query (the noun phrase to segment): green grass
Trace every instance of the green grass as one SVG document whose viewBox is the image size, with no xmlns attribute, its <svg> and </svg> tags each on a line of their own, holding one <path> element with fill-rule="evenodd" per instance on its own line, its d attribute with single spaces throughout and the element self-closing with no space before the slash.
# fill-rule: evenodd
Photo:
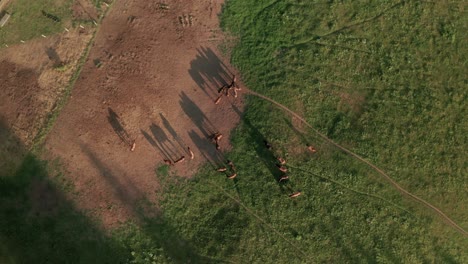
<svg viewBox="0 0 468 264">
<path fill-rule="evenodd" d="M 468 22 L 462 11 L 465 6 L 462 2 L 404 3 L 396 5 L 397 1 L 346 1 L 342 3 L 325 4 L 317 1 L 277 1 L 266 9 L 256 10 L 260 6 L 267 6 L 267 1 L 229 1 L 222 18 L 224 27 L 239 34 L 240 44 L 233 50 L 233 61 L 244 73 L 247 86 L 271 97 L 305 116 L 309 123 L 335 140 L 349 147 L 386 170 L 396 179 L 411 190 L 440 206 L 456 219 L 466 225 L 467 214 L 460 199 L 466 199 L 466 155 L 468 124 L 462 117 L 468 115 L 466 85 L 467 39 L 463 33 Z M 270 116 L 264 105 L 251 107 L 255 122 L 261 117 Z M 286 121 L 258 124 L 267 133 L 278 126 L 287 127 Z M 291 132 L 284 137 L 273 135 L 283 144 L 289 141 Z M 255 98 L 252 103 L 259 104 Z"/>
<path fill-rule="evenodd" d="M 72 18 L 72 13 L 71 6 L 73 2 L 72 0 L 38 0 L 34 1 L 22 0 L 13 0 L 6 10 L 11 15 L 10 19 L 4 27 L 0 29 L 0 45 L 19 43 L 21 40 L 26 41 L 43 35 L 48 36 L 63 31 L 65 26 L 69 26 Z M 57 16 L 61 20 L 58 23 L 46 17 L 42 14 L 42 10 L 50 14 Z"/>
</svg>

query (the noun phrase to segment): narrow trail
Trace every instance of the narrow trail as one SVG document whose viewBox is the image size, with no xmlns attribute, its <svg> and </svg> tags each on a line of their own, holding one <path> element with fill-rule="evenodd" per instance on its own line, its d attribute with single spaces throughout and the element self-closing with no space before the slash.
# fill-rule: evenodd
<svg viewBox="0 0 468 264">
<path fill-rule="evenodd" d="M 362 191 L 356 190 L 347 186 L 344 184 L 327 177 L 323 176 L 296 166 L 294 166 L 288 165 L 288 167 L 296 169 L 313 176 L 322 179 L 326 180 L 340 186 L 345 189 L 347 189 L 347 190 L 358 194 L 375 198 L 391 205 L 394 207 L 399 209 L 413 216 L 414 216 L 411 212 L 400 206 L 380 196 L 374 194 L 368 193 Z"/>
<path fill-rule="evenodd" d="M 386 179 L 393 186 L 404 195 L 405 195 L 428 208 L 437 214 L 458 232 L 464 236 L 468 236 L 468 233 L 438 208 L 421 198 L 411 193 L 402 187 L 382 170 L 375 165 L 365 159 L 357 154 L 335 142 L 322 133 L 316 129 L 300 116 L 288 108 L 281 104 L 275 101 L 270 98 L 250 90 L 246 88 L 242 88 L 246 91 L 246 93 L 263 99 L 272 103 L 301 121 L 311 129 L 324 140 L 367 165 L 373 169 Z"/>
</svg>

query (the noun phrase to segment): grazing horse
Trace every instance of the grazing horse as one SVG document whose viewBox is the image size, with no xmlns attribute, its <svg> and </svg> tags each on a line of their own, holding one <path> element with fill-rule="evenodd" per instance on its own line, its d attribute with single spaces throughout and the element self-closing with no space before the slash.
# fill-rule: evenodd
<svg viewBox="0 0 468 264">
<path fill-rule="evenodd" d="M 308 145 L 306 145 L 308 150 L 312 153 L 316 153 L 317 151 L 313 146 L 306 144 Z"/>
<path fill-rule="evenodd" d="M 214 102 L 216 105 L 220 103 L 219 102 L 221 101 L 222 96 L 220 95 Z"/>
<path fill-rule="evenodd" d="M 231 160 L 227 160 L 229 167 L 230 165 L 231 170 L 235 171 L 236 169 L 234 164 Z"/>
<path fill-rule="evenodd" d="M 290 198 L 294 198 L 300 196 L 301 194 L 301 192 L 299 191 L 294 193 L 293 193 L 289 195 Z"/>
<path fill-rule="evenodd" d="M 211 140 L 215 143 L 216 149 L 219 150 L 220 148 L 219 141 L 222 139 L 223 135 L 221 133 L 217 132 L 210 136 Z"/>
<path fill-rule="evenodd" d="M 176 164 L 184 161 L 185 160 L 185 156 L 181 156 L 180 158 L 175 161 L 174 160 L 174 164 Z"/>
<path fill-rule="evenodd" d="M 190 157 L 193 161 L 194 157 L 194 154 L 190 147 L 187 147 L 187 149 L 190 155 Z"/>
<path fill-rule="evenodd" d="M 279 182 L 285 181 L 289 180 L 289 177 L 286 175 L 282 175 L 284 176 L 280 177 Z"/>
<path fill-rule="evenodd" d="M 225 167 L 221 167 L 216 170 L 219 172 L 226 172 L 227 170 L 227 168 Z"/>
<path fill-rule="evenodd" d="M 288 171 L 286 167 L 278 164 L 276 164 L 276 165 L 281 172 L 286 173 Z"/>
<path fill-rule="evenodd" d="M 224 85 L 218 89 L 218 94 L 220 94 L 220 96 L 215 100 L 215 104 L 218 104 L 221 100 L 221 96 L 222 98 L 223 94 L 228 97 L 229 97 L 231 90 L 234 97 L 235 99 L 238 96 L 237 91 L 241 90 L 237 84 L 236 80 L 237 80 L 236 76 L 234 74 L 233 77 L 230 83 Z"/>
<path fill-rule="evenodd" d="M 286 164 L 286 160 L 281 157 L 277 157 L 278 162 L 282 165 Z"/>
</svg>

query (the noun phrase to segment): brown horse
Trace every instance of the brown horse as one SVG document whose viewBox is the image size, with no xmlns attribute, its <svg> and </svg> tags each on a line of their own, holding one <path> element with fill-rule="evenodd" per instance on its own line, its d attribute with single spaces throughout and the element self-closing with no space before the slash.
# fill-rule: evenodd
<svg viewBox="0 0 468 264">
<path fill-rule="evenodd" d="M 219 172 L 226 172 L 227 170 L 227 168 L 225 167 L 221 167 L 216 170 Z"/>
<path fill-rule="evenodd" d="M 279 182 L 285 181 L 289 180 L 289 177 L 286 175 L 282 175 L 284 176 L 280 177 Z"/>
<path fill-rule="evenodd" d="M 286 160 L 281 157 L 277 157 L 278 162 L 282 165 L 286 164 Z"/>
<path fill-rule="evenodd" d="M 181 156 L 180 158 L 175 161 L 174 160 L 174 164 L 176 164 L 184 161 L 185 160 L 185 156 Z"/>
<path fill-rule="evenodd" d="M 190 147 L 187 147 L 187 149 L 190 155 L 190 157 L 193 161 L 194 157 L 194 154 Z"/>
<path fill-rule="evenodd" d="M 290 198 L 294 198 L 300 196 L 301 194 L 301 192 L 296 192 L 289 195 Z"/>
</svg>

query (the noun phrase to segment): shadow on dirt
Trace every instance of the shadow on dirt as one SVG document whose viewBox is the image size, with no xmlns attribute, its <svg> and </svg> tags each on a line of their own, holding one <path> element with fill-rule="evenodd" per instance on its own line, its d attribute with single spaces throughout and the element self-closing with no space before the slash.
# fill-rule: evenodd
<svg viewBox="0 0 468 264">
<path fill-rule="evenodd" d="M 63 65 L 63 63 L 60 58 L 60 57 L 56 51 L 56 50 L 50 47 L 47 47 L 45 51 L 48 57 L 53 63 L 53 67 L 59 67 Z"/>
<path fill-rule="evenodd" d="M 72 203 L 65 198 L 61 190 L 68 188 L 61 175 L 50 162 L 42 161 L 29 152 L 12 134 L 0 119 L 0 133 L 2 141 L 9 148 L 1 148 L 1 157 L 10 156 L 9 160 L 1 164 L 0 171 L 0 263 L 69 263 L 70 261 L 84 263 L 116 263 L 125 260 L 124 254 L 125 250 L 106 235 L 83 214 L 75 209 Z"/>
<path fill-rule="evenodd" d="M 120 118 L 109 106 L 108 111 L 109 115 L 108 116 L 108 121 L 112 127 L 115 132 L 124 143 L 129 146 L 132 146 L 133 142 L 133 141 L 130 136 L 125 129 L 121 121 L 120 122 Z"/>
<path fill-rule="evenodd" d="M 217 97 L 218 89 L 224 85 L 227 85 L 227 82 L 232 79 L 233 74 L 231 72 L 228 68 L 214 52 L 211 48 L 201 47 L 197 49 L 198 53 L 195 59 L 191 61 L 191 66 L 188 72 L 192 78 L 196 83 L 205 93 L 209 97 L 213 100 Z"/>
<path fill-rule="evenodd" d="M 85 154 L 110 186 L 112 187 L 117 197 L 125 207 L 133 216 L 146 235 L 150 237 L 153 244 L 163 249 L 165 255 L 171 259 L 173 263 L 213 263 L 210 258 L 198 255 L 190 242 L 180 237 L 172 225 L 164 218 L 164 212 L 155 211 L 155 206 L 147 201 L 144 195 L 139 189 L 135 187 L 131 181 L 123 181 L 119 175 L 124 172 L 118 168 L 110 168 L 99 158 L 97 154 L 92 152 L 86 145 L 81 144 L 81 148 Z"/>
<path fill-rule="evenodd" d="M 103 177 L 106 181 L 112 188 L 114 193 L 120 201 L 126 201 L 122 204 L 125 206 L 126 210 L 132 213 L 132 215 L 136 215 L 135 209 L 135 205 L 138 199 L 141 194 L 140 190 L 136 188 L 132 181 L 127 178 L 129 177 L 124 177 L 124 172 L 119 168 L 110 168 L 94 153 L 89 149 L 87 145 L 80 143 L 80 147 L 85 156 L 90 160 L 92 164 L 98 171 L 101 177 Z"/>
<path fill-rule="evenodd" d="M 187 146 L 175 130 L 170 123 L 164 116 L 161 112 L 160 115 L 162 121 L 165 128 L 176 142 L 185 153 L 187 152 Z M 188 152 L 187 154 L 189 154 Z"/>
<path fill-rule="evenodd" d="M 42 161 L 29 152 L 10 131 L 0 117 L 0 138 L 2 142 L 0 149 L 0 156 L 3 160 L 0 164 L 0 263 L 129 263 L 134 258 L 131 252 L 134 248 L 141 249 L 139 245 L 130 248 L 125 242 L 134 243 L 136 238 L 138 244 L 141 238 L 129 236 L 125 233 L 119 240 L 106 234 L 86 215 L 77 210 L 74 206 L 65 196 L 62 190 L 72 191 L 73 187 L 62 176 L 59 163 Z M 142 232 L 150 238 L 152 243 L 162 250 L 158 254 L 163 255 L 173 263 L 220 263 L 198 254 L 193 243 L 182 238 L 178 234 L 177 230 L 161 215 L 154 217 L 147 207 L 132 202 L 131 197 L 143 197 L 137 188 L 133 187 L 131 182 L 122 182 L 116 173 L 122 173 L 107 166 L 96 153 L 92 153 L 87 146 L 81 145 L 83 151 L 108 183 L 113 187 L 116 195 L 128 209 L 132 211 L 137 216 Z M 11 157 L 4 161 L 3 157 Z"/>
<path fill-rule="evenodd" d="M 160 145 L 150 134 L 143 130 L 141 130 L 141 132 L 145 138 L 156 150 L 162 154 L 164 159 L 173 161 L 173 157 L 163 148 Z M 150 131 L 152 127 L 153 126 L 150 126 Z"/>
<path fill-rule="evenodd" d="M 183 91 L 180 95 L 180 100 L 179 102 L 183 110 L 186 114 L 198 128 L 201 132 L 202 135 L 200 135 L 194 130 L 189 131 L 189 135 L 193 141 L 195 145 L 200 151 L 206 160 L 210 162 L 213 167 L 218 167 L 225 163 L 223 156 L 216 148 L 211 138 L 214 134 L 218 132 L 216 128 L 210 121 L 202 111 Z"/>
<path fill-rule="evenodd" d="M 153 123 L 149 128 L 149 131 L 151 131 L 151 135 L 147 132 L 141 129 L 141 132 L 147 141 L 158 151 L 163 155 L 164 159 L 169 160 L 173 162 L 181 157 L 181 156 L 186 155 L 186 148 L 183 147 L 182 142 L 177 145 L 172 141 L 181 142 L 176 139 L 182 140 L 178 136 L 172 140 L 168 136 L 163 129 L 163 128 Z M 172 129 L 172 132 L 175 133 Z"/>
<path fill-rule="evenodd" d="M 200 152 L 204 159 L 208 161 L 213 169 L 216 169 L 220 167 L 225 166 L 225 160 L 223 156 L 215 147 L 209 139 L 200 137 L 200 135 L 193 130 L 192 130 L 188 132 L 188 133 L 193 142 L 194 142 L 195 146 Z"/>
<path fill-rule="evenodd" d="M 179 102 L 183 110 L 186 114 L 192 121 L 200 130 L 205 138 L 209 138 L 212 135 L 218 131 L 214 125 L 210 121 L 198 106 L 187 96 L 185 92 L 180 93 L 180 100 Z"/>
<path fill-rule="evenodd" d="M 162 152 L 173 161 L 180 157 L 182 155 L 180 151 L 176 145 L 169 138 L 161 127 L 153 123 L 150 127 L 150 131 L 151 131 L 153 136 Z"/>
</svg>

